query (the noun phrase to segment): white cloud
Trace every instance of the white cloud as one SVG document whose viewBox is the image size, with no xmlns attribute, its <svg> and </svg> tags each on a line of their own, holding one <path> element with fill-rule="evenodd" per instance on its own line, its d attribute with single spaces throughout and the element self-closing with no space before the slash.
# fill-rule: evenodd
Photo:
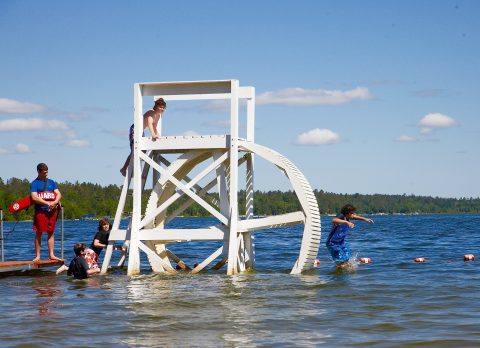
<svg viewBox="0 0 480 348">
<path fill-rule="evenodd" d="M 458 125 L 459 123 L 453 118 L 447 115 L 440 113 L 429 113 L 422 118 L 419 122 L 417 126 L 419 127 L 420 138 L 418 137 L 403 135 L 395 139 L 395 141 L 402 142 L 432 141 L 436 141 L 437 140 L 427 138 L 427 136 L 434 132 L 436 129 L 445 128 L 450 128 Z"/>
<path fill-rule="evenodd" d="M 37 118 L 33 118 L 27 119 L 20 118 L 16 119 L 12 119 L 0 121 L 0 131 L 21 131 L 44 130 L 60 130 L 65 131 L 69 129 L 68 125 L 65 122 L 57 120 L 46 120 Z"/>
<path fill-rule="evenodd" d="M 14 149 L 9 150 L 1 148 L 0 149 L 0 155 L 17 154 L 31 153 L 32 152 L 29 146 L 25 144 L 19 143 L 12 148 Z"/>
<path fill-rule="evenodd" d="M 458 123 L 455 119 L 447 115 L 439 113 L 429 113 L 420 120 L 419 125 L 420 127 L 429 128 L 447 128 L 456 126 Z"/>
<path fill-rule="evenodd" d="M 328 105 L 336 105 L 348 103 L 357 100 L 364 100 L 373 99 L 373 96 L 366 87 L 358 87 L 351 90 L 344 91 L 334 90 L 312 89 L 296 88 L 290 88 L 262 93 L 256 96 L 256 105 L 267 105 L 271 104 L 289 106 L 305 106 Z M 196 110 L 205 113 L 230 113 L 230 102 L 227 100 L 215 100 L 196 108 Z M 243 100 L 240 100 L 240 107 L 244 107 L 247 103 Z"/>
<path fill-rule="evenodd" d="M 417 142 L 418 140 L 418 138 L 413 136 L 403 135 L 395 139 L 395 141 L 400 142 Z"/>
<path fill-rule="evenodd" d="M 424 135 L 432 133 L 433 129 L 428 127 L 422 127 L 420 130 L 420 134 Z"/>
<path fill-rule="evenodd" d="M 256 101 L 257 105 L 275 104 L 279 105 L 296 106 L 332 105 L 345 104 L 357 100 L 366 100 L 374 98 L 366 87 L 357 87 L 357 88 L 345 91 L 316 89 L 291 88 L 275 91 L 263 93 L 257 96 Z"/>
<path fill-rule="evenodd" d="M 32 152 L 28 145 L 20 143 L 14 147 L 14 151 L 17 153 L 28 153 Z"/>
<path fill-rule="evenodd" d="M 328 129 L 315 128 L 307 132 L 301 134 L 297 137 L 296 144 L 303 145 L 321 145 L 337 143 L 340 141 L 340 136 L 336 133 Z"/>
<path fill-rule="evenodd" d="M 70 147 L 80 148 L 84 147 L 88 147 L 90 146 L 90 142 L 86 140 L 77 139 L 73 139 L 65 143 L 65 146 Z"/>
<path fill-rule="evenodd" d="M 4 98 L 0 98 L 0 113 L 24 113 L 41 112 L 46 109 L 44 106 L 37 104 L 26 102 L 22 102 L 11 99 Z"/>
</svg>

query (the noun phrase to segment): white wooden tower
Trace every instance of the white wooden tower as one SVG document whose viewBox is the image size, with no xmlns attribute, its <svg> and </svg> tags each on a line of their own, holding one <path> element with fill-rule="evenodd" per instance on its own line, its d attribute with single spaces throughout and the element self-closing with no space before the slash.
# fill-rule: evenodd
<svg viewBox="0 0 480 348">
<path fill-rule="evenodd" d="M 102 273 L 106 272 L 110 264 L 114 241 L 122 241 L 127 250 L 120 260 L 120 266 L 128 259 L 128 275 L 140 274 L 140 253 L 145 253 L 154 272 L 177 273 L 171 262 L 179 263 L 180 258 L 168 249 L 169 244 L 196 241 L 221 241 L 222 246 L 205 257 L 191 272 L 196 274 L 215 261 L 213 268 L 218 269 L 227 263 L 227 274 L 232 275 L 255 267 L 255 246 L 254 231 L 260 229 L 265 230 L 287 225 L 304 224 L 304 230 L 301 245 L 291 247 L 300 249 L 298 258 L 293 266 L 291 273 L 299 273 L 312 267 L 317 255 L 321 233 L 320 218 L 316 198 L 307 180 L 294 164 L 278 153 L 254 142 L 255 92 L 254 87 L 241 87 L 238 80 L 138 83 L 134 85 L 134 143 L 133 154 L 125 179 L 102 267 Z M 166 101 L 191 100 L 226 100 L 230 102 L 230 133 L 222 135 L 162 136 L 155 141 L 142 135 L 143 117 L 143 97 L 150 97 L 155 100 L 162 96 Z M 272 163 L 288 177 L 301 206 L 300 211 L 280 215 L 254 218 L 253 212 L 254 154 Z M 195 201 L 218 220 L 218 224 L 200 229 L 170 229 L 164 227 Z M 239 181 L 239 166 L 246 166 L 245 188 L 246 194 L 246 215 L 244 219 L 239 216 L 238 201 Z M 133 209 L 128 229 L 119 228 L 130 186 L 133 190 Z M 239 138 L 239 107 L 242 100 L 246 100 L 246 138 Z M 153 186 L 146 206 L 142 206 L 146 176 L 152 169 Z M 173 212 L 167 212 L 167 208 L 182 195 L 188 195 L 188 201 Z M 205 195 L 215 189 L 218 194 L 218 202 Z M 198 183 L 208 175 L 213 176 L 213 180 L 202 186 Z M 166 154 L 179 156 L 173 161 L 166 160 Z M 196 176 L 189 177 L 193 170 Z M 158 128 L 160 134 L 161 126 L 160 122 Z"/>
</svg>

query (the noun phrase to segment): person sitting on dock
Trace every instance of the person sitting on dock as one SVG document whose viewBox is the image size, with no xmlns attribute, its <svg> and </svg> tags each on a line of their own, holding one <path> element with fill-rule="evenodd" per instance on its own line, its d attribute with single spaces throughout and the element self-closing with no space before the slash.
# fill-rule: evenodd
<svg viewBox="0 0 480 348">
<path fill-rule="evenodd" d="M 59 203 L 62 196 L 55 181 L 47 178 L 48 174 L 48 166 L 44 163 L 39 163 L 37 166 L 38 177 L 30 184 L 30 195 L 31 199 L 35 204 L 35 212 L 33 222 L 33 229 L 36 233 L 35 240 L 35 251 L 36 255 L 33 261 L 38 261 L 41 257 L 41 241 L 43 232 L 48 234 L 47 241 L 50 260 L 62 260 L 54 255 L 54 234 L 58 212 Z"/>
<path fill-rule="evenodd" d="M 70 263 L 68 267 L 64 265 L 57 270 L 57 275 L 62 271 L 67 270 L 67 275 L 73 275 L 75 279 L 85 279 L 92 275 L 100 272 L 99 267 L 90 269 L 85 259 L 86 247 L 85 243 L 76 243 L 73 248 L 76 256 Z"/>
</svg>

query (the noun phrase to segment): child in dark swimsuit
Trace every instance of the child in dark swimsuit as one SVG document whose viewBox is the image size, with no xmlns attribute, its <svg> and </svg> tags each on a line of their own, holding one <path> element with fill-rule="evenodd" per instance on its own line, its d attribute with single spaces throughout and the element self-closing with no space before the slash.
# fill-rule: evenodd
<svg viewBox="0 0 480 348">
<path fill-rule="evenodd" d="M 64 265 L 57 270 L 57 275 L 60 270 L 67 270 L 67 275 L 73 275 L 75 279 L 85 279 L 92 275 L 100 272 L 99 267 L 90 269 L 85 259 L 86 247 L 84 243 L 78 243 L 74 245 L 74 251 L 76 256 L 70 263 L 68 267 Z"/>
<path fill-rule="evenodd" d="M 100 268 L 99 263 L 99 257 L 102 251 L 108 244 L 108 242 L 111 226 L 110 222 L 108 218 L 99 219 L 98 230 L 90 246 L 86 251 L 85 259 L 91 268 Z M 113 246 L 114 250 L 118 250 L 123 251 L 122 246 Z"/>
</svg>

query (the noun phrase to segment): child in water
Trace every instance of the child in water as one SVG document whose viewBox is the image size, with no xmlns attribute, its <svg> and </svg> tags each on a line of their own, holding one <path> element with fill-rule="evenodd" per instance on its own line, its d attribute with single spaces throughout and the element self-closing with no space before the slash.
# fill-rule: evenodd
<svg viewBox="0 0 480 348">
<path fill-rule="evenodd" d="M 85 259 L 91 268 L 99 268 L 99 257 L 103 249 L 108 245 L 108 241 L 111 227 L 110 220 L 107 218 L 99 219 L 98 230 L 90 246 L 86 251 Z M 118 250 L 123 251 L 122 246 L 113 246 L 114 250 Z"/>
<path fill-rule="evenodd" d="M 371 223 L 375 222 L 372 219 L 366 218 L 355 214 L 356 209 L 352 204 L 347 204 L 342 207 L 340 213 L 335 216 L 332 220 L 332 230 L 327 238 L 326 245 L 333 259 L 336 263 L 337 267 L 344 268 L 348 266 L 348 262 L 352 256 L 351 251 L 348 244 L 345 240 L 349 230 L 355 226 L 350 220 L 359 220 Z"/>
<path fill-rule="evenodd" d="M 89 248 L 86 248 L 83 255 L 88 266 L 91 270 L 97 269 L 99 273 L 100 269 L 99 262 L 99 257 L 103 249 L 107 246 L 111 227 L 110 220 L 106 218 L 99 219 L 98 230 Z M 56 272 L 57 275 L 69 269 L 66 265 L 62 265 Z M 114 250 L 124 251 L 121 246 L 114 246 Z"/>
<path fill-rule="evenodd" d="M 76 256 L 70 263 L 67 269 L 67 275 L 73 275 L 75 279 L 85 279 L 92 275 L 100 272 L 99 267 L 90 269 L 85 259 L 86 247 L 84 243 L 78 243 L 74 245 L 74 251 Z M 65 265 L 61 267 L 66 267 Z"/>
</svg>

